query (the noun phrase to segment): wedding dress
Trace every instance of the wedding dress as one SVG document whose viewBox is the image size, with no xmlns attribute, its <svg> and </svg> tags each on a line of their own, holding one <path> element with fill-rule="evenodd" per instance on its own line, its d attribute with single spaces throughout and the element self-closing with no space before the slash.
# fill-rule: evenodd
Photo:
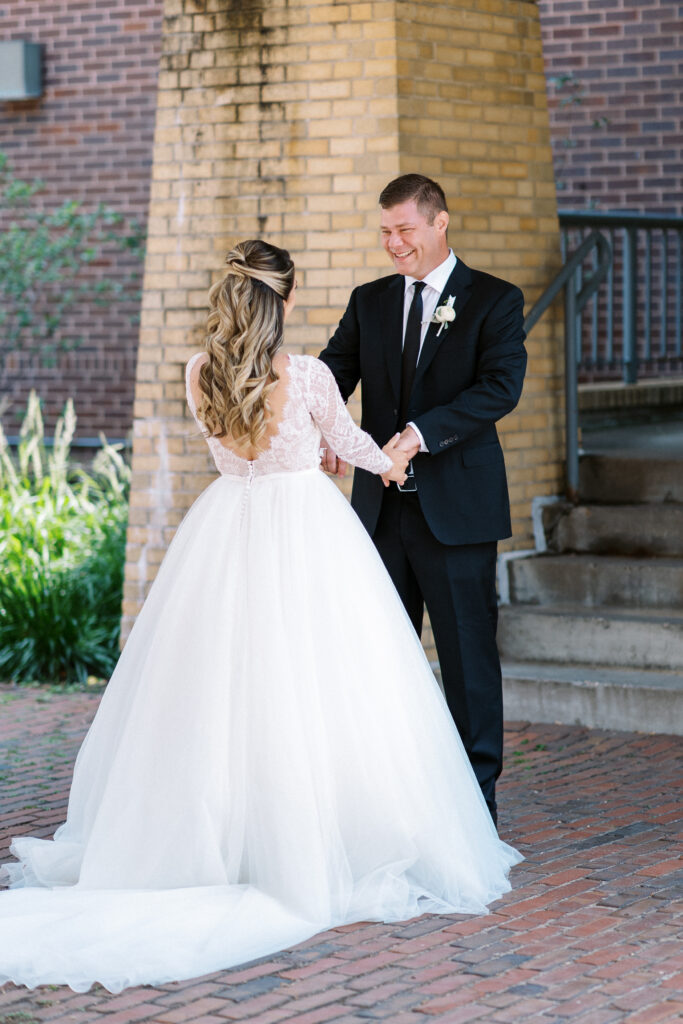
<svg viewBox="0 0 683 1024">
<path fill-rule="evenodd" d="M 283 418 L 268 450 L 249 463 L 212 438 L 207 439 L 220 475 L 195 502 L 177 530 L 76 760 L 66 821 L 51 840 L 16 838 L 10 850 L 19 861 L 5 866 L 11 889 L 0 893 L 0 982 L 65 984 L 84 992 L 96 981 L 115 993 L 127 986 L 194 977 L 274 953 L 328 928 L 356 921 L 401 921 L 425 913 L 479 913 L 510 888 L 506 875 L 521 856 L 498 838 L 447 707 L 413 629 L 369 536 L 335 485 L 319 470 L 321 433 L 344 459 L 373 472 L 385 472 L 391 461 L 351 420 L 327 366 L 310 356 L 290 356 Z"/>
</svg>

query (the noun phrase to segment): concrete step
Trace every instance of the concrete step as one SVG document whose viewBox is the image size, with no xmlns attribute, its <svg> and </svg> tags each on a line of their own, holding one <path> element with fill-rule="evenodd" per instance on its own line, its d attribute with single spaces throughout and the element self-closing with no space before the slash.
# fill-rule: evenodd
<svg viewBox="0 0 683 1024">
<path fill-rule="evenodd" d="M 583 725 L 587 727 L 683 735 L 683 674 L 604 666 L 588 667 L 526 662 L 503 662 L 503 678 L 505 719 L 510 720 Z"/>
<path fill-rule="evenodd" d="M 511 602 L 517 604 L 553 605 L 569 603 L 591 608 L 600 608 L 605 605 L 634 608 L 683 607 L 683 559 L 665 558 L 632 558 L 621 556 L 566 554 L 556 555 L 543 554 L 526 558 L 512 559 L 507 562 Z"/>
<path fill-rule="evenodd" d="M 593 502 L 609 504 L 637 504 L 642 503 L 683 502 L 683 452 L 677 457 L 663 455 L 659 457 L 625 452 L 583 454 L 580 460 L 580 477 L 579 490 L 582 502 Z"/>
<path fill-rule="evenodd" d="M 683 504 L 591 505 L 575 506 L 562 502 L 542 507 L 543 527 L 549 551 L 556 553 L 564 552 L 645 556 L 683 556 Z"/>
<path fill-rule="evenodd" d="M 502 659 L 514 662 L 542 661 L 563 664 L 600 665 L 615 667 L 658 669 L 674 672 L 683 668 L 683 612 L 679 609 L 645 609 L 633 610 L 606 607 L 593 611 L 574 605 L 543 607 L 519 605 L 508 605 L 500 607 L 497 640 Z"/>
</svg>

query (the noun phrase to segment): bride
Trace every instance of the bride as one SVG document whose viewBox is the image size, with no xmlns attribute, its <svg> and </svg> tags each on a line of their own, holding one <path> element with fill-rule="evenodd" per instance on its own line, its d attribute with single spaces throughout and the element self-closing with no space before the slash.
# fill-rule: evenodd
<svg viewBox="0 0 683 1024">
<path fill-rule="evenodd" d="M 294 266 L 287 252 L 261 241 L 245 241 L 228 253 L 226 276 L 211 289 L 206 351 L 191 358 L 186 372 L 188 405 L 211 450 L 219 475 L 194 503 L 179 528 L 133 629 L 76 761 L 66 821 L 50 840 L 15 838 L 10 849 L 17 861 L 4 866 L 10 889 L 0 894 L 0 980 L 29 986 L 62 983 L 82 992 L 98 981 L 110 990 L 194 977 L 274 953 L 329 928 L 357 921 L 402 921 L 424 913 L 479 913 L 510 888 L 506 875 L 521 855 L 499 840 L 453 722 L 421 646 L 370 538 L 332 481 L 319 471 L 321 434 L 345 460 L 391 480 L 403 481 L 406 464 L 393 439 L 382 450 L 351 421 L 328 367 L 313 357 L 283 354 L 283 324 L 295 301 Z"/>
</svg>

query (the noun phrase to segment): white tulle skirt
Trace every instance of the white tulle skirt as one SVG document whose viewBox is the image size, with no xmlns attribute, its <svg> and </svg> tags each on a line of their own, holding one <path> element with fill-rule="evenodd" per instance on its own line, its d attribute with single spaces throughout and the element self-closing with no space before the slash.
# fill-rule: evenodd
<svg viewBox="0 0 683 1024">
<path fill-rule="evenodd" d="M 0 894 L 0 980 L 23 984 L 64 983 L 81 992 L 97 981 L 115 993 L 127 986 L 194 977 L 274 953 L 329 927 L 362 920 L 397 921 L 425 913 L 480 913 L 510 887 L 506 876 L 521 856 L 498 838 L 449 712 L 414 631 L 369 537 L 337 488 L 317 470 L 256 477 L 250 487 L 242 478 L 220 477 L 197 499 L 176 533 L 76 761 L 67 819 L 51 841 L 17 837 L 10 848 L 20 863 L 7 865 L 11 889 Z"/>
</svg>

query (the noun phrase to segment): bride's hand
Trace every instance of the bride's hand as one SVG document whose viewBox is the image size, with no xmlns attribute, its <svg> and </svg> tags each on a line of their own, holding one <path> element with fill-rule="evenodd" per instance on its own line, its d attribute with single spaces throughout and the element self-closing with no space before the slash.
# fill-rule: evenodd
<svg viewBox="0 0 683 1024">
<path fill-rule="evenodd" d="M 401 436 L 398 432 L 394 437 L 389 440 L 381 450 L 390 457 L 393 464 L 392 468 L 381 475 L 385 488 L 392 481 L 402 484 L 406 481 L 406 471 L 409 460 L 408 455 L 403 451 L 397 448 L 398 441 Z"/>
</svg>

